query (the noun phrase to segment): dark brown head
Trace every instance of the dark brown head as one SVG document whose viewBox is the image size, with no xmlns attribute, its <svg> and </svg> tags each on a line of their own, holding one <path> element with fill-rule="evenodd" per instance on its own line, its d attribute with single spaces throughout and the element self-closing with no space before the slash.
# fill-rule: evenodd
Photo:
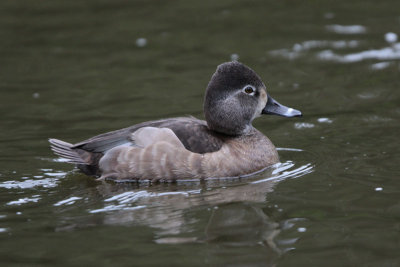
<svg viewBox="0 0 400 267">
<path fill-rule="evenodd" d="M 208 126 L 212 130 L 229 135 L 238 135 L 245 134 L 252 128 L 251 124 L 253 119 L 263 114 L 273 114 L 288 117 L 301 116 L 301 112 L 284 106 L 278 103 L 267 94 L 265 86 L 261 79 L 253 70 L 241 63 L 235 61 L 224 63 L 218 66 L 209 83 L 206 92 L 204 104 L 204 112 Z"/>
</svg>

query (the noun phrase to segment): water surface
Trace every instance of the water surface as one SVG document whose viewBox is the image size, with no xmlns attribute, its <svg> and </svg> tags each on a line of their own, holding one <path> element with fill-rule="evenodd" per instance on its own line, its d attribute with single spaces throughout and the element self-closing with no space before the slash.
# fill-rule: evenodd
<svg viewBox="0 0 400 267">
<path fill-rule="evenodd" d="M 0 54 L 2 61 L 0 72 L 0 262 L 5 266 L 55 265 L 122 266 L 158 266 L 168 264 L 178 266 L 400 266 L 400 232 L 399 172 L 400 93 L 400 5 L 397 1 L 132 1 L 3 1 L 0 5 Z M 189 114 L 202 118 L 202 101 L 208 80 L 218 64 L 238 57 L 241 61 L 255 69 L 264 80 L 271 95 L 280 102 L 303 111 L 304 118 L 290 119 L 263 116 L 253 124 L 271 139 L 278 148 L 282 163 L 254 177 L 244 179 L 155 185 L 99 182 L 81 174 L 52 154 L 46 141 L 50 137 L 76 142 L 97 134 L 149 120 Z"/>
</svg>

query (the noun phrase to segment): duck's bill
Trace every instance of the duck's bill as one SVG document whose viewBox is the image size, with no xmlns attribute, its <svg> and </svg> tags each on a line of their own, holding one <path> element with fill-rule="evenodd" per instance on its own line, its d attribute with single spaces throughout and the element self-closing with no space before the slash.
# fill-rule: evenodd
<svg viewBox="0 0 400 267">
<path fill-rule="evenodd" d="M 262 114 L 266 114 L 277 115 L 287 117 L 301 117 L 302 113 L 298 110 L 291 108 L 285 106 L 281 104 L 268 95 L 268 99 L 267 103 L 265 107 L 262 111 Z"/>
</svg>

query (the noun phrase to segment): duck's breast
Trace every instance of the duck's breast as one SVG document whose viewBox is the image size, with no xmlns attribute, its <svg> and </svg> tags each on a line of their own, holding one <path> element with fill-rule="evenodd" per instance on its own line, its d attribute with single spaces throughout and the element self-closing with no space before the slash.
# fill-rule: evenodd
<svg viewBox="0 0 400 267">
<path fill-rule="evenodd" d="M 279 162 L 279 157 L 275 147 L 269 139 L 257 131 L 254 135 L 237 137 L 226 140 L 224 144 L 219 151 L 205 154 L 205 158 L 203 164 L 203 169 L 207 177 L 232 177 L 250 174 L 258 171 L 264 168 Z"/>
</svg>

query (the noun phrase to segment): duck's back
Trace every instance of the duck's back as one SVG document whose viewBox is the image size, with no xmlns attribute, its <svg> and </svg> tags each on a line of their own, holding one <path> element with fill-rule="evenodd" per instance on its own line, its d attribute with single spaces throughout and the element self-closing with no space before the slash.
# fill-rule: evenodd
<svg viewBox="0 0 400 267">
<path fill-rule="evenodd" d="M 223 143 L 224 135 L 219 134 L 208 129 L 206 122 L 192 117 L 178 117 L 176 118 L 172 118 L 146 122 L 134 125 L 130 127 L 98 135 L 73 145 L 72 149 L 81 149 L 90 152 L 99 153 L 103 153 L 116 146 L 125 144 L 132 143 L 131 135 L 139 129 L 145 127 L 166 128 L 171 129 L 182 143 L 186 149 L 192 152 L 202 154 L 219 150 Z"/>
</svg>

